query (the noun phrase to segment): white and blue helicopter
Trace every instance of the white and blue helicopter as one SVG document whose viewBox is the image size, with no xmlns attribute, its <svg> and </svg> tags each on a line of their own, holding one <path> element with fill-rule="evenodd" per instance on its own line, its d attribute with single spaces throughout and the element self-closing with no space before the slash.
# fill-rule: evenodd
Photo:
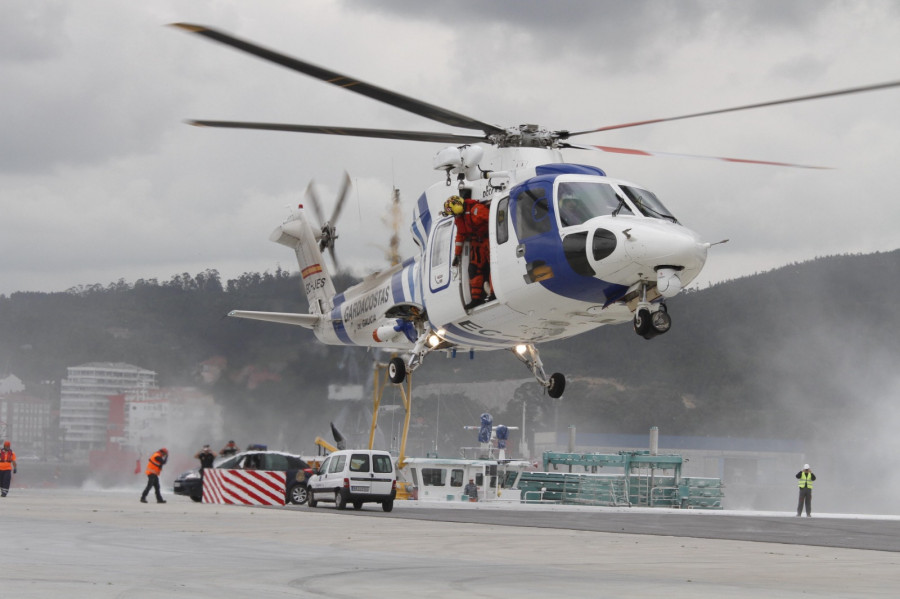
<svg viewBox="0 0 900 599">
<path fill-rule="evenodd" d="M 444 179 L 428 188 L 416 201 L 411 228 L 418 254 L 337 294 L 323 257 L 323 250 L 334 251 L 336 217 L 346 195 L 346 184 L 330 220 L 315 228 L 302 205 L 273 232 L 270 239 L 295 251 L 309 308 L 305 314 L 234 310 L 229 316 L 309 327 L 322 343 L 386 349 L 398 353 L 388 364 L 389 380 L 399 384 L 432 353 L 509 350 L 525 364 L 550 397 L 560 398 L 566 385 L 563 373 L 546 374 L 536 344 L 575 336 L 604 325 L 632 322 L 637 334 L 649 339 L 670 330 L 671 322 L 666 303 L 699 275 L 711 245 L 680 222 L 651 191 L 640 185 L 612 178 L 599 168 L 565 162 L 560 150 L 570 148 L 643 155 L 654 153 L 607 146 L 578 146 L 565 141 L 573 136 L 623 128 L 900 86 L 898 81 L 674 117 L 636 122 L 575 132 L 547 130 L 535 125 L 495 126 L 259 46 L 205 26 L 177 23 L 177 27 L 348 90 L 447 125 L 478 131 L 480 135 L 238 121 L 188 121 L 199 126 L 312 133 L 448 143 L 434 158 L 434 169 L 444 172 Z M 476 199 L 490 206 L 490 256 L 489 301 L 467 310 L 470 299 L 466 247 L 459 268 L 452 266 L 455 220 L 441 212 L 450 195 Z M 806 168 L 822 168 L 769 161 L 717 158 L 721 160 Z"/>
</svg>

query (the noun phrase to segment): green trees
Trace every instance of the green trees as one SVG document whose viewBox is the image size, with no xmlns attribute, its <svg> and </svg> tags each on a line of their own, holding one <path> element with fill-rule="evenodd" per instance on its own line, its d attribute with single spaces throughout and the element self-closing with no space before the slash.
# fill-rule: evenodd
<svg viewBox="0 0 900 599">
<path fill-rule="evenodd" d="M 560 401 L 547 399 L 535 383 L 528 382 L 494 412 L 495 422 L 521 425 L 522 401 L 528 401 L 527 427 L 549 430 L 574 424 L 600 432 L 641 433 L 654 424 L 671 434 L 751 435 L 756 431 L 787 437 L 795 430 L 798 415 L 822 415 L 822 431 L 852 405 L 873 408 L 896 384 L 896 356 L 900 355 L 896 312 L 890 300 L 900 292 L 900 250 L 888 253 L 824 258 L 690 292 L 669 301 L 673 330 L 648 342 L 634 334 L 629 324 L 601 328 L 568 340 L 540 346 L 547 372 L 563 371 L 570 381 Z M 328 383 L 355 383 L 341 365 L 349 354 L 370 365 L 372 356 L 363 348 L 324 347 L 303 328 L 224 318 L 231 309 L 306 312 L 298 276 L 278 268 L 275 272 L 251 273 L 223 282 L 217 270 L 179 274 L 162 283 L 154 279 L 79 286 L 64 293 L 18 293 L 0 297 L 0 374 L 13 373 L 27 384 L 64 379 L 67 367 L 95 361 L 126 362 L 156 371 L 162 386 L 198 385 L 211 391 L 241 422 L 257 422 L 268 438 L 273 427 L 289 436 L 308 426 L 310 435 L 327 434 L 329 420 L 339 408 L 326 401 Z M 497 351 L 447 361 L 441 356 L 430 356 L 415 374 L 415 383 L 528 379 L 528 371 L 508 352 Z M 449 425 L 454 402 L 440 400 L 441 419 Z M 421 416 L 437 413 L 437 406 L 423 397 Z M 343 290 L 352 280 L 339 275 L 335 287 Z M 435 439 L 432 431 L 422 431 L 423 440 Z M 218 368 L 218 377 L 203 377 Z M 466 412 L 479 411 L 466 402 Z"/>
</svg>

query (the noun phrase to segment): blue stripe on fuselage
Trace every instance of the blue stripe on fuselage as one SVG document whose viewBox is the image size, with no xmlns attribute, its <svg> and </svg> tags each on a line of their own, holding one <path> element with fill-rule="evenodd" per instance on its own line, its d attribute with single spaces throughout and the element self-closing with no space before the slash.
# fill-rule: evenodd
<svg viewBox="0 0 900 599">
<path fill-rule="evenodd" d="M 341 313 L 344 300 L 344 294 L 342 293 L 335 296 L 334 303 L 334 307 L 331 312 L 331 318 L 334 332 L 340 341 L 346 345 L 355 345 L 347 333 Z"/>
<path fill-rule="evenodd" d="M 414 220 L 412 228 L 414 234 L 420 239 L 420 247 L 425 248 L 426 244 L 432 225 L 432 218 L 425 193 L 423 193 L 417 201 L 417 207 L 418 217 Z M 418 229 L 421 223 L 421 230 Z"/>
<path fill-rule="evenodd" d="M 403 270 L 400 270 L 392 275 L 391 280 L 391 284 L 392 300 L 394 304 L 402 303 L 406 301 L 406 300 L 403 288 Z"/>
<path fill-rule="evenodd" d="M 608 282 L 595 277 L 590 277 L 579 274 L 574 271 L 566 259 L 563 250 L 561 240 L 558 235 L 558 230 L 554 228 L 555 238 L 550 236 L 540 239 L 527 241 L 525 258 L 527 262 L 542 261 L 551 267 L 553 274 L 551 278 L 540 281 L 540 285 L 549 291 L 561 296 L 582 301 L 606 305 L 624 295 L 628 291 L 628 286 Z"/>
<path fill-rule="evenodd" d="M 419 231 L 418 226 L 418 222 L 414 221 L 411 227 L 411 231 L 414 236 L 419 242 L 420 247 L 424 247 L 425 243 L 425 240 L 423 236 Z"/>
<path fill-rule="evenodd" d="M 448 341 L 464 346 L 482 347 L 488 349 L 496 349 L 500 346 L 511 346 L 521 341 L 520 340 L 503 336 L 485 335 L 474 332 L 460 325 L 473 324 L 471 320 L 466 320 L 458 324 L 452 324 L 442 327 L 446 333 L 444 336 Z"/>
<path fill-rule="evenodd" d="M 416 303 L 421 303 L 421 294 L 415 284 L 415 274 L 416 262 L 414 258 L 411 258 L 404 262 L 404 268 L 407 273 L 408 281 L 408 286 L 412 301 Z"/>
<path fill-rule="evenodd" d="M 547 175 L 570 174 L 594 175 L 603 176 L 607 175 L 602 169 L 593 166 L 568 163 L 553 163 L 544 165 L 537 166 L 535 170 L 537 176 Z"/>
</svg>

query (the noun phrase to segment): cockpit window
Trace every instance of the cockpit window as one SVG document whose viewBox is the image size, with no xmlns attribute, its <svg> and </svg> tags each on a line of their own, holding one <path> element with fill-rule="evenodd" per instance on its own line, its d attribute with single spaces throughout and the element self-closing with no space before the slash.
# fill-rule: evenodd
<svg viewBox="0 0 900 599">
<path fill-rule="evenodd" d="M 620 200 L 612 186 L 604 183 L 592 182 L 559 182 L 557 193 L 560 222 L 562 226 L 573 226 L 582 224 L 588 220 L 597 216 L 617 214 L 632 214 L 629 208 Z"/>
<path fill-rule="evenodd" d="M 527 183 L 516 196 L 516 218 L 514 222 L 517 234 L 520 240 L 551 231 L 552 227 L 550 209 L 547 191 L 542 187 L 536 185 L 531 187 Z"/>
<path fill-rule="evenodd" d="M 622 189 L 641 214 L 647 217 L 666 219 L 677 223 L 677 219 L 670 213 L 656 196 L 652 192 L 642 189 L 626 186 L 621 186 Z"/>
</svg>

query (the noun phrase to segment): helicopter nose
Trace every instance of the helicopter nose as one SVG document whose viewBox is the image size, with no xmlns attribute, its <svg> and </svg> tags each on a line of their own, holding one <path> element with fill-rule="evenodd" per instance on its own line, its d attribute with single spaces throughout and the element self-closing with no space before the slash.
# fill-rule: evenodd
<svg viewBox="0 0 900 599">
<path fill-rule="evenodd" d="M 678 272 L 681 283 L 686 284 L 696 276 L 705 263 L 707 254 L 708 244 L 702 243 L 696 233 L 680 225 L 672 223 L 655 223 L 633 227 L 622 232 L 625 237 L 623 245 L 626 253 L 632 261 L 655 272 L 667 269 L 663 276 L 668 276 L 669 271 Z"/>
<path fill-rule="evenodd" d="M 595 277 L 607 282 L 630 286 L 637 280 L 646 280 L 655 276 L 660 293 L 667 297 L 676 295 L 697 276 L 705 263 L 709 243 L 702 243 L 698 235 L 679 224 L 667 222 L 655 222 L 639 223 L 631 220 L 627 222 L 613 223 L 606 221 L 591 231 L 579 231 L 568 234 L 563 239 L 563 250 L 567 261 L 573 270 L 581 276 Z"/>
</svg>

